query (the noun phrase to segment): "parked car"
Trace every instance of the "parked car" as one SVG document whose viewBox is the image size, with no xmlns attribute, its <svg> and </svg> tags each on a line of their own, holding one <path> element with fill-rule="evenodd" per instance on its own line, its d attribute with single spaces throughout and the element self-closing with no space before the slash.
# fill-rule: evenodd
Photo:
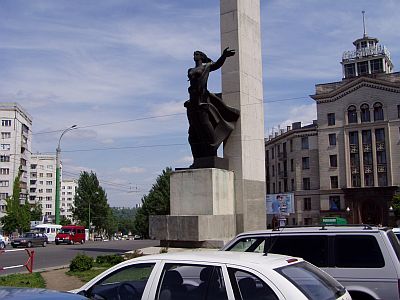
<svg viewBox="0 0 400 300">
<path fill-rule="evenodd" d="M 105 271 L 77 290 L 71 291 L 93 299 L 127 299 L 142 300 L 157 299 L 161 300 L 200 299 L 244 299 L 269 299 L 273 300 L 282 299 L 319 299 L 339 299 L 343 300 L 352 299 L 344 287 L 330 276 L 316 267 L 300 258 L 272 254 L 267 256 L 256 253 L 241 253 L 214 251 L 205 251 L 203 252 L 192 252 L 170 253 L 140 257 L 123 262 Z"/>
<path fill-rule="evenodd" d="M 45 299 L 52 300 L 70 300 L 87 299 L 85 297 L 71 293 L 63 292 L 52 290 L 37 288 L 26 288 L 6 287 L 2 286 L 0 290 L 0 299 L 17 300 L 47 300 Z"/>
<path fill-rule="evenodd" d="M 84 244 L 86 239 L 85 231 L 85 227 L 83 226 L 71 225 L 66 225 L 68 226 L 63 226 L 57 234 L 55 240 L 56 245 L 58 245 L 61 243 L 65 243 L 70 244 L 79 243 Z"/>
<path fill-rule="evenodd" d="M 3 249 L 5 249 L 8 244 L 8 239 L 7 239 L 2 235 L 0 233 L 0 250 Z"/>
<path fill-rule="evenodd" d="M 22 246 L 23 247 L 27 247 L 29 248 L 35 246 L 41 246 L 45 247 L 48 243 L 48 239 L 46 235 L 39 233 L 32 232 L 28 232 L 22 235 L 22 237 L 14 238 L 11 242 L 12 247 L 14 248 Z"/>
<path fill-rule="evenodd" d="M 226 244 L 222 250 L 229 251 L 275 253 L 301 257 L 327 272 L 345 286 L 354 300 L 389 299 L 400 299 L 400 243 L 391 229 L 386 228 L 372 227 L 368 225 L 338 226 L 331 226 L 324 225 L 312 227 L 284 227 L 273 230 L 265 230 L 242 233 Z"/>
</svg>

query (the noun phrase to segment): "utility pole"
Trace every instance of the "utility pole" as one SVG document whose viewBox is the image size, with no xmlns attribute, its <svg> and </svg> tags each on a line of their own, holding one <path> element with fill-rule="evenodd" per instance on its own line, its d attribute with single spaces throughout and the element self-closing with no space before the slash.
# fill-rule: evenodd
<svg viewBox="0 0 400 300">
<path fill-rule="evenodd" d="M 76 128 L 78 126 L 76 125 L 72 125 L 72 126 L 64 130 L 61 135 L 58 142 L 58 146 L 56 150 L 56 189 L 55 210 L 55 222 L 56 224 L 60 224 L 60 193 L 61 181 L 60 183 L 61 167 L 60 160 L 61 148 L 60 146 L 61 140 L 64 134 L 69 131 Z"/>
</svg>

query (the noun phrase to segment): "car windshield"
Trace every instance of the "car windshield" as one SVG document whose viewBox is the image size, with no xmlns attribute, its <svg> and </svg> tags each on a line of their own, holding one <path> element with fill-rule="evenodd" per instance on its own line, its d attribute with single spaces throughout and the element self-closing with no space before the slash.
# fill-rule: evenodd
<svg viewBox="0 0 400 300">
<path fill-rule="evenodd" d="M 25 233 L 23 237 L 26 238 L 31 238 L 35 236 L 35 234 L 33 233 Z"/>
<path fill-rule="evenodd" d="M 323 300 L 333 300 L 341 297 L 346 291 L 342 285 L 324 272 L 308 262 L 300 262 L 302 263 L 294 264 L 276 269 L 277 272 L 286 278 L 291 282 L 306 295 L 308 299 Z"/>
<path fill-rule="evenodd" d="M 61 228 L 60 233 L 69 234 L 71 233 L 71 229 L 62 229 Z"/>
</svg>

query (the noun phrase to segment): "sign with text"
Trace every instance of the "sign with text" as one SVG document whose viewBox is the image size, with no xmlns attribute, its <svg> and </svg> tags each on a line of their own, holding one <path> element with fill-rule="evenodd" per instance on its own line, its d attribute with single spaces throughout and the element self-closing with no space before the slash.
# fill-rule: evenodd
<svg viewBox="0 0 400 300">
<path fill-rule="evenodd" d="M 292 193 L 286 193 L 282 194 L 268 194 L 266 197 L 266 204 L 267 214 L 270 214 L 286 216 L 290 214 L 290 213 L 294 213 L 294 194 Z"/>
</svg>

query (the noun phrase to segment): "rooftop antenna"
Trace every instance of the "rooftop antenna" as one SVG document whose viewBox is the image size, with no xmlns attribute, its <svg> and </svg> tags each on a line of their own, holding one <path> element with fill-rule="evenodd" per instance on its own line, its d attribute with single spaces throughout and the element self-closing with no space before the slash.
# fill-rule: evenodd
<svg viewBox="0 0 400 300">
<path fill-rule="evenodd" d="M 365 18 L 365 11 L 362 11 L 363 19 L 363 29 L 364 33 L 363 37 L 365 38 L 366 37 L 366 33 Z"/>
</svg>

